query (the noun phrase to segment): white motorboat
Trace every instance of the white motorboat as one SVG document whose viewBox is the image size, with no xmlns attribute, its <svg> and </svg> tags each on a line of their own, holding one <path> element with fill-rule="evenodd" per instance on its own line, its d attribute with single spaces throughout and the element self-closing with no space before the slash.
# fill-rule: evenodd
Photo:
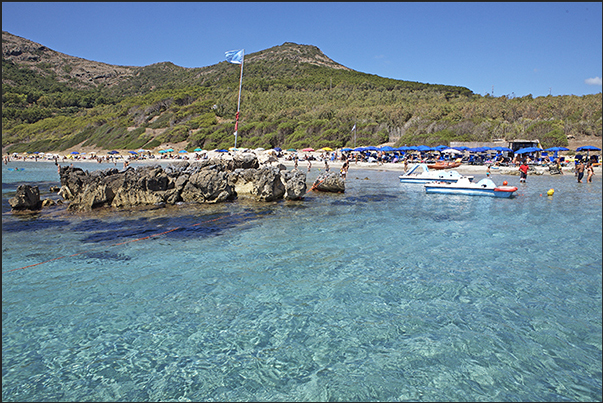
<svg viewBox="0 0 603 403">
<path fill-rule="evenodd" d="M 426 183 L 425 186 L 426 193 L 460 194 L 462 195 L 481 196 L 486 196 L 502 198 L 510 198 L 518 188 L 514 186 L 507 186 L 506 180 L 502 186 L 497 186 L 490 178 L 485 178 L 476 183 L 472 182 L 466 178 L 460 178 L 456 183 L 444 182 L 436 182 Z"/>
<path fill-rule="evenodd" d="M 466 178 L 471 182 L 474 177 L 472 176 L 465 176 L 454 170 L 430 170 L 426 164 L 421 163 L 413 166 L 410 170 L 399 176 L 400 183 L 418 183 L 423 184 L 436 181 L 451 183 L 456 183 L 461 178 Z"/>
</svg>

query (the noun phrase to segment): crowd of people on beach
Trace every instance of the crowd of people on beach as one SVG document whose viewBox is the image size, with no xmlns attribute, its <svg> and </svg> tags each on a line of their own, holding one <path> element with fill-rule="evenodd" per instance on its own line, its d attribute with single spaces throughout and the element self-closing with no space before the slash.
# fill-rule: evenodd
<svg viewBox="0 0 603 403">
<path fill-rule="evenodd" d="M 591 183 L 595 174 L 594 165 L 598 163 L 598 156 L 594 155 L 587 158 L 577 155 L 571 161 L 561 157 L 546 156 L 537 161 L 528 155 L 515 154 L 512 159 L 501 154 L 484 161 L 470 160 L 465 157 L 457 158 L 439 153 L 424 152 L 418 153 L 390 153 L 383 151 L 367 151 L 361 152 L 337 150 L 314 153 L 285 152 L 270 150 L 265 151 L 272 153 L 276 160 L 293 162 L 294 168 L 298 168 L 300 161 L 305 161 L 307 165 L 307 172 L 311 171 L 313 162 L 324 162 L 324 171 L 330 172 L 329 162 L 341 164 L 339 173 L 342 178 L 346 178 L 351 162 L 355 164 L 364 163 L 374 163 L 380 166 L 386 163 L 404 163 L 404 170 L 408 170 L 408 165 L 412 163 L 433 163 L 437 161 L 456 161 L 471 165 L 486 165 L 486 177 L 491 175 L 491 167 L 512 166 L 518 167 L 521 182 L 526 182 L 529 171 L 538 165 L 547 166 L 552 174 L 563 174 L 563 167 L 571 167 L 577 179 L 581 184 L 586 174 L 586 182 Z M 62 155 L 54 154 L 8 154 L 3 156 L 3 161 L 5 165 L 12 161 L 26 161 L 51 160 L 56 164 L 60 162 L 91 161 L 116 164 L 121 161 L 125 170 L 128 166 L 130 161 L 159 160 L 189 160 L 193 161 L 208 158 L 207 152 L 180 154 L 163 153 L 158 156 L 148 152 L 139 154 L 127 155 L 99 155 L 95 153 Z M 230 151 L 222 150 L 229 154 Z"/>
</svg>

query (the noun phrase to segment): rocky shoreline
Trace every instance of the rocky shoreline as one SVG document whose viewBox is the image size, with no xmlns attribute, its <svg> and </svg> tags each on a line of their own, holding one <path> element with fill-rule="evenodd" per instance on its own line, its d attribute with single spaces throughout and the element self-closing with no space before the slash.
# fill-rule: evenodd
<svg viewBox="0 0 603 403">
<path fill-rule="evenodd" d="M 248 197 L 261 202 L 270 202 L 280 200 L 301 200 L 307 192 L 306 173 L 298 169 L 288 170 L 284 164 L 270 165 L 261 165 L 254 154 L 243 154 L 228 160 L 213 159 L 190 162 L 184 161 L 170 163 L 165 168 L 158 164 L 134 167 L 130 166 L 121 171 L 116 168 L 110 168 L 89 172 L 77 167 L 69 166 L 58 166 L 61 185 L 58 194 L 68 203 L 67 211 L 88 211 L 102 207 L 110 207 L 125 209 L 139 206 L 160 205 L 171 205 L 179 203 L 218 203 Z M 57 204 L 49 199 L 41 201 L 38 187 L 20 184 L 14 197 L 8 201 L 13 211 L 27 212 L 39 210 L 43 207 Z M 321 174 L 309 190 L 331 192 L 345 192 L 345 182 L 336 172 Z"/>
</svg>

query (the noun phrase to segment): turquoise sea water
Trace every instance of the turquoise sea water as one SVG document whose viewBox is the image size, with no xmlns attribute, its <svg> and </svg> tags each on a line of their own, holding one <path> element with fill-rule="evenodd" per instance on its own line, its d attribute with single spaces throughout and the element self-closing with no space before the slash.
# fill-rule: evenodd
<svg viewBox="0 0 603 403">
<path fill-rule="evenodd" d="M 10 163 L 2 168 L 2 401 L 602 401 L 602 189 L 600 176 L 591 184 L 578 184 L 573 176 L 529 176 L 526 184 L 519 184 L 519 176 L 492 175 L 497 185 L 504 180 L 520 188 L 515 199 L 425 194 L 422 185 L 399 184 L 397 172 L 350 169 L 344 194 L 309 193 L 303 202 L 256 203 L 243 201 L 213 205 L 184 205 L 138 211 L 109 211 L 68 215 L 63 208 L 49 208 L 30 218 L 11 215 L 8 201 L 20 183 L 39 184 L 43 198 L 51 196 L 47 187 L 59 184 L 54 163 Z M 83 169 L 105 169 L 109 164 L 78 163 Z M 310 184 L 319 172 L 314 169 L 307 178 Z M 25 171 L 7 171 L 14 166 L 25 167 Z M 545 194 L 550 188 L 556 189 L 553 198 Z"/>
</svg>

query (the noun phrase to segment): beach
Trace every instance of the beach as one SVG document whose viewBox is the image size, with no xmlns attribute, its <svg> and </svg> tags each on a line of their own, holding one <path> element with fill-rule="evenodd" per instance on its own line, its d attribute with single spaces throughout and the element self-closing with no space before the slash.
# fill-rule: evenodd
<svg viewBox="0 0 603 403">
<path fill-rule="evenodd" d="M 103 160 L 98 167 L 113 166 L 123 168 L 125 160 L 132 166 L 159 163 L 191 162 L 203 158 L 231 159 L 236 152 L 223 153 L 214 151 L 208 151 L 201 153 L 173 153 L 169 155 L 153 154 L 152 158 L 139 159 L 122 149 L 119 154 L 112 156 L 113 160 Z M 503 174 L 518 175 L 518 166 L 497 166 L 492 164 L 474 165 L 464 163 L 453 169 L 462 174 L 473 175 L 486 175 L 488 166 L 491 168 L 491 175 Z M 405 171 L 405 166 L 403 162 L 392 163 L 388 162 L 381 163 L 375 162 L 357 162 L 352 160 L 349 165 L 349 172 L 360 169 L 365 170 L 397 171 L 401 173 Z M 96 162 L 95 155 L 107 158 L 106 152 L 93 152 L 93 154 L 88 153 L 75 155 L 67 153 L 51 153 L 57 156 L 57 162 L 63 165 L 78 162 Z M 290 157 L 291 153 L 285 153 L 281 158 L 274 158 L 272 152 L 268 151 L 251 152 L 258 157 L 260 163 L 272 165 L 282 164 L 290 169 L 295 166 L 294 162 Z M 325 166 L 322 153 L 313 152 L 301 154 L 310 155 L 314 158 L 311 169 L 318 170 L 324 172 Z M 28 155 L 24 160 L 22 155 L 16 159 L 11 156 L 11 161 L 15 163 L 21 161 L 54 162 L 54 160 L 42 157 L 35 160 L 33 155 Z M 535 175 L 549 175 L 549 168 L 545 165 L 530 165 L 534 168 L 528 174 Z M 339 171 L 343 165 L 343 161 L 337 160 L 332 161 L 328 158 L 329 169 Z M 560 167 L 564 175 L 574 175 L 574 168 L 572 163 Z M 305 160 L 298 160 L 298 170 L 307 171 L 309 163 Z M 603 169 L 600 164 L 594 167 L 595 176 L 601 176 Z M 410 163 L 410 167 L 415 163 Z"/>
</svg>

